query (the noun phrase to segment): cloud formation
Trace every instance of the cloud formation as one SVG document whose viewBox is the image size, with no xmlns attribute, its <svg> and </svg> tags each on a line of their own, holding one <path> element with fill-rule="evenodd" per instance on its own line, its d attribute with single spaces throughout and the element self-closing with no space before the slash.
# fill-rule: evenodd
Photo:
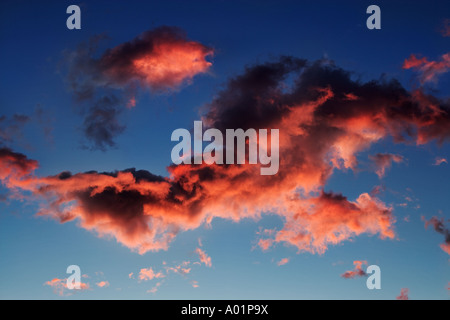
<svg viewBox="0 0 450 320">
<path fill-rule="evenodd" d="M 210 267 L 212 266 L 211 256 L 210 258 L 202 249 L 198 248 L 196 248 L 195 252 L 197 253 L 200 259 L 200 262 L 205 264 L 205 266 Z"/>
<path fill-rule="evenodd" d="M 446 158 L 438 157 L 437 156 L 433 165 L 438 166 L 442 164 L 443 163 L 447 163 L 448 165 L 448 162 Z"/>
<path fill-rule="evenodd" d="M 450 52 L 442 55 L 439 61 L 435 61 L 429 60 L 425 57 L 420 58 L 413 54 L 409 58 L 405 59 L 403 66 L 404 69 L 412 69 L 416 70 L 419 74 L 419 78 L 421 83 L 432 82 L 436 82 L 437 78 L 440 74 L 448 72 L 450 69 Z"/>
<path fill-rule="evenodd" d="M 287 264 L 290 260 L 289 258 L 282 258 L 281 260 L 277 262 L 277 265 L 280 266 Z"/>
<path fill-rule="evenodd" d="M 422 215 L 422 220 L 425 221 L 425 228 L 428 228 L 428 226 L 432 226 L 435 231 L 443 235 L 444 235 L 445 239 L 444 243 L 440 244 L 440 248 L 445 252 L 450 255 L 450 231 L 449 229 L 445 227 L 443 218 L 440 219 L 434 216 L 427 221 Z"/>
<path fill-rule="evenodd" d="M 442 24 L 442 28 L 440 29 L 440 33 L 441 33 L 443 37 L 450 37 L 450 19 L 445 19 Z"/>
<path fill-rule="evenodd" d="M 409 300 L 409 295 L 408 297 L 409 292 L 409 289 L 407 288 L 402 288 L 401 291 L 400 295 L 396 297 L 396 300 Z"/>
<path fill-rule="evenodd" d="M 91 289 L 90 288 L 88 283 L 80 282 L 80 289 L 69 289 L 67 285 L 67 278 L 63 279 L 55 278 L 46 282 L 43 284 L 52 287 L 55 293 L 61 296 L 64 296 L 71 295 L 73 292 L 78 291 Z"/>
<path fill-rule="evenodd" d="M 95 284 L 97 285 L 97 286 L 101 288 L 106 287 L 110 286 L 109 285 L 109 282 L 107 281 L 101 281 Z"/>
<path fill-rule="evenodd" d="M 2 182 L 8 186 L 32 191 L 34 196 L 47 201 L 38 214 L 52 217 L 63 223 L 76 220 L 82 228 L 96 232 L 99 236 L 113 237 L 120 243 L 142 254 L 149 251 L 165 250 L 178 233 L 210 223 L 215 217 L 236 221 L 246 218 L 258 219 L 264 212 L 279 215 L 284 224 L 282 228 L 261 236 L 259 243 L 263 250 L 282 243 L 296 247 L 298 251 L 323 254 L 330 246 L 338 244 L 362 234 L 377 235 L 382 239 L 394 239 L 395 235 L 393 209 L 383 203 L 375 193 L 362 192 L 353 200 L 337 192 L 325 191 L 325 186 L 335 170 L 354 170 L 358 168 L 358 154 L 385 138 L 392 137 L 393 142 L 422 145 L 434 141 L 444 143 L 450 139 L 450 104 L 419 90 L 410 93 L 395 80 L 375 80 L 364 82 L 355 79 L 354 74 L 324 60 L 310 62 L 292 57 L 282 57 L 278 60 L 247 67 L 243 73 L 231 79 L 207 106 L 202 119 L 205 127 L 216 128 L 224 132 L 228 129 L 280 129 L 280 169 L 274 176 L 260 176 L 260 164 L 254 165 L 172 165 L 168 167 L 169 177 L 157 176 L 145 170 L 128 169 L 114 172 L 61 173 L 45 177 L 29 176 L 38 164 L 9 150 L 4 151 L 6 159 L 10 153 L 16 170 L 2 175 Z M 393 154 L 387 160 L 396 161 Z"/>
<path fill-rule="evenodd" d="M 139 273 L 139 279 L 145 281 L 152 280 L 156 278 L 162 278 L 166 276 L 163 273 L 159 272 L 155 273 L 151 267 L 149 268 L 142 268 Z"/>
<path fill-rule="evenodd" d="M 98 44 L 106 37 L 102 36 L 93 37 L 88 43 L 81 44 L 77 50 L 66 53 L 67 74 L 66 78 L 75 99 L 78 103 L 87 103 L 87 108 L 83 111 L 84 119 L 82 128 L 85 135 L 92 144 L 92 148 L 103 150 L 115 146 L 115 137 L 124 131 L 125 127 L 120 121 L 120 115 L 125 108 L 133 108 L 136 104 L 136 94 L 139 89 L 147 89 L 154 93 L 173 91 L 190 82 L 196 74 L 207 73 L 212 64 L 205 59 L 213 54 L 213 50 L 197 42 L 189 40 L 181 29 L 173 27 L 163 26 L 143 33 L 129 41 L 107 50 L 98 57 Z"/>
<path fill-rule="evenodd" d="M 352 278 L 359 277 L 367 276 L 367 273 L 362 269 L 362 265 L 367 265 L 367 261 L 359 261 L 357 260 L 352 263 L 355 265 L 355 268 L 352 270 L 347 271 L 342 274 L 341 277 L 348 279 Z"/>
<path fill-rule="evenodd" d="M 393 162 L 399 163 L 404 161 L 403 157 L 401 155 L 391 154 L 386 154 L 378 153 L 378 154 L 371 156 L 368 157 L 373 161 L 376 168 L 376 173 L 380 179 L 385 176 L 386 169 L 390 168 Z"/>
</svg>

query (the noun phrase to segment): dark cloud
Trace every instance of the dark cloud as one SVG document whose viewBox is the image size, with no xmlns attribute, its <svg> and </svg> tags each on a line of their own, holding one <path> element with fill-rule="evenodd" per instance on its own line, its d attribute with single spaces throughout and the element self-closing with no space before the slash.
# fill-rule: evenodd
<svg viewBox="0 0 450 320">
<path fill-rule="evenodd" d="M 427 221 L 423 216 L 422 218 L 425 222 L 425 228 L 428 228 L 428 226 L 432 226 L 435 231 L 441 234 L 445 237 L 444 243 L 440 245 L 441 249 L 450 255 L 450 231 L 449 229 L 445 227 L 444 220 L 443 218 L 440 219 L 434 216 L 429 220 Z"/>
<path fill-rule="evenodd" d="M 23 137 L 23 128 L 31 119 L 29 116 L 21 114 L 14 114 L 10 117 L 6 117 L 5 115 L 0 116 L 0 145 L 10 143 L 14 140 L 21 140 Z"/>
<path fill-rule="evenodd" d="M 185 84 L 189 84 L 195 75 L 207 72 L 211 65 L 205 58 L 213 54 L 213 50 L 197 42 L 188 40 L 183 31 L 177 28 L 164 26 L 143 33 L 134 39 L 107 50 L 101 54 L 97 53 L 99 45 L 106 37 L 102 35 L 94 37 L 88 42 L 81 44 L 77 50 L 65 53 L 66 77 L 70 89 L 76 102 L 85 106 L 80 113 L 84 116 L 83 131 L 87 139 L 92 144 L 91 148 L 103 150 L 115 146 L 115 138 L 124 131 L 125 127 L 120 120 L 120 113 L 126 108 L 133 108 L 136 104 L 136 95 L 139 89 L 149 89 L 154 93 L 175 91 Z"/>
<path fill-rule="evenodd" d="M 256 219 L 267 212 L 279 215 L 284 223 L 282 228 L 263 235 L 259 243 L 266 249 L 281 242 L 296 247 L 299 252 L 324 253 L 330 245 L 336 245 L 361 234 L 377 235 L 383 239 L 395 237 L 393 209 L 383 203 L 374 191 L 370 194 L 364 189 L 355 200 L 331 191 L 324 191 L 327 182 L 335 170 L 354 170 L 358 167 L 357 156 L 382 139 L 393 137 L 395 143 L 425 144 L 434 140 L 445 142 L 450 136 L 450 116 L 448 103 L 421 91 L 409 92 L 398 81 L 382 79 L 363 82 L 354 74 L 324 60 L 311 62 L 291 57 L 283 57 L 278 60 L 247 67 L 242 75 L 232 78 L 207 107 L 203 120 L 206 126 L 221 129 L 280 129 L 280 167 L 277 174 L 270 176 L 260 176 L 260 165 L 172 165 L 168 167 L 170 177 L 159 177 L 145 171 L 127 170 L 110 173 L 91 172 L 72 174 L 65 172 L 55 176 L 35 178 L 35 195 L 49 200 L 49 205 L 40 211 L 40 215 L 49 215 L 63 222 L 77 219 L 81 227 L 95 231 L 102 236 L 113 236 L 122 244 L 141 253 L 153 250 L 166 249 L 178 232 L 196 228 L 217 218 L 239 221 L 246 218 Z M 119 55 L 136 51 L 135 46 L 116 49 Z M 118 73 L 126 65 L 118 65 Z"/>
</svg>

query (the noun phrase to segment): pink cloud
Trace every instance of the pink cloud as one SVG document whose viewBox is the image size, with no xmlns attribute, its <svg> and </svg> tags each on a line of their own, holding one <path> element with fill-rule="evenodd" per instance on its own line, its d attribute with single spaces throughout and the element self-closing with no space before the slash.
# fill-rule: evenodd
<svg viewBox="0 0 450 320">
<path fill-rule="evenodd" d="M 281 260 L 277 262 L 277 265 L 280 266 L 287 264 L 290 260 L 289 258 L 282 258 Z"/>
<path fill-rule="evenodd" d="M 394 154 L 385 154 L 379 153 L 377 154 L 369 157 L 374 163 L 376 167 L 376 173 L 380 179 L 384 177 L 386 169 L 390 168 L 392 163 L 393 162 L 400 163 L 404 161 L 404 159 L 402 156 Z"/>
<path fill-rule="evenodd" d="M 448 162 L 446 158 L 438 157 L 435 160 L 435 161 L 433 165 L 438 166 L 442 164 L 443 163 L 449 164 L 448 163 Z"/>
<path fill-rule="evenodd" d="M 409 300 L 409 295 L 408 297 L 409 289 L 407 288 L 402 288 L 401 291 L 400 295 L 395 298 L 398 300 Z"/>
<path fill-rule="evenodd" d="M 367 275 L 365 271 L 362 269 L 362 265 L 367 265 L 367 261 L 357 261 L 359 260 L 355 261 L 352 263 L 356 266 L 355 267 L 353 270 L 347 271 L 340 276 L 347 279 L 352 278 L 365 276 Z"/>
<path fill-rule="evenodd" d="M 198 247 L 195 251 L 199 256 L 201 262 L 205 264 L 205 266 L 210 267 L 212 266 L 211 257 L 208 256 L 204 251 L 199 248 Z"/>
<path fill-rule="evenodd" d="M 109 286 L 109 282 L 107 281 L 101 281 L 95 284 L 98 285 L 96 286 L 103 288 L 103 287 L 107 287 Z"/>
<path fill-rule="evenodd" d="M 155 273 L 151 267 L 149 268 L 142 268 L 139 273 L 139 279 L 145 281 L 151 280 L 157 278 L 162 278 L 166 276 L 160 272 L 156 273 Z"/>
<path fill-rule="evenodd" d="M 73 293 L 77 291 L 87 290 L 90 289 L 89 284 L 87 283 L 80 282 L 80 286 L 79 290 L 78 288 L 69 289 L 67 285 L 67 278 L 63 279 L 55 278 L 46 282 L 43 284 L 52 287 L 55 293 L 61 296 L 71 295 Z"/>
<path fill-rule="evenodd" d="M 428 228 L 428 226 L 432 226 L 435 231 L 443 235 L 444 235 L 444 243 L 440 244 L 440 248 L 445 252 L 450 255 L 450 231 L 449 229 L 445 227 L 445 223 L 444 218 L 440 219 L 434 216 L 429 220 L 427 221 L 422 215 L 422 220 L 425 221 L 425 228 Z"/>
</svg>

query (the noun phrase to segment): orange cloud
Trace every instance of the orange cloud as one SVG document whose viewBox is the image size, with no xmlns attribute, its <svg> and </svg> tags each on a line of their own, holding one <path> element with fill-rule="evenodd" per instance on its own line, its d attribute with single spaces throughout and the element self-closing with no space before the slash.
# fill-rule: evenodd
<svg viewBox="0 0 450 320">
<path fill-rule="evenodd" d="M 260 165 L 172 165 L 168 167 L 169 177 L 157 176 L 145 170 L 130 169 L 112 172 L 61 173 L 53 176 L 39 177 L 32 175 L 38 163 L 8 149 L 0 154 L 0 163 L 6 170 L 0 173 L 2 183 L 8 187 L 31 192 L 43 204 L 38 214 L 54 218 L 63 223 L 76 220 L 81 228 L 94 231 L 101 237 L 113 237 L 121 244 L 141 254 L 151 251 L 166 250 L 179 232 L 195 229 L 217 218 L 239 221 L 246 218 L 257 219 L 266 213 L 278 215 L 284 224 L 282 228 L 260 235 L 259 246 L 264 250 L 278 244 L 288 244 L 297 248 L 299 252 L 324 253 L 330 246 L 342 243 L 362 234 L 378 235 L 382 239 L 395 239 L 393 210 L 379 199 L 376 192 L 368 193 L 363 190 L 355 200 L 335 192 L 323 190 L 335 170 L 358 170 L 358 155 L 383 139 L 391 137 L 395 143 L 425 144 L 435 140 L 442 144 L 450 139 L 450 107 L 448 102 L 419 91 L 409 92 L 396 81 L 371 81 L 366 83 L 352 80 L 351 73 L 323 61 L 310 62 L 290 57 L 284 57 L 276 61 L 248 67 L 244 73 L 230 80 L 228 84 L 208 105 L 203 117 L 204 125 L 224 131 L 231 128 L 254 129 L 280 128 L 280 169 L 274 176 L 260 176 Z M 384 171 L 392 161 L 399 162 L 400 156 L 390 154 L 387 161 L 381 162 Z M 293 87 L 286 91 L 285 78 L 294 76 Z M 204 256 L 202 263 L 210 265 L 209 257 Z"/>
<path fill-rule="evenodd" d="M 67 285 L 67 278 L 63 279 L 55 278 L 53 279 L 45 282 L 44 285 L 48 285 L 48 286 L 52 287 L 55 293 L 61 296 L 69 295 L 76 291 L 84 290 L 88 290 L 90 288 L 88 283 L 85 283 L 81 282 L 80 285 L 80 289 L 69 289 Z"/>
<path fill-rule="evenodd" d="M 352 263 L 356 266 L 355 267 L 353 270 L 347 271 L 340 276 L 347 279 L 352 278 L 365 276 L 367 275 L 365 271 L 362 268 L 362 264 L 367 265 L 367 261 L 357 261 L 359 260 L 355 261 Z"/>
<path fill-rule="evenodd" d="M 420 79 L 421 83 L 430 82 L 436 82 L 438 75 L 448 72 L 450 69 L 450 53 L 445 53 L 447 54 L 442 55 L 440 61 L 429 61 L 426 57 L 418 58 L 413 54 L 408 58 L 404 60 L 403 69 L 413 69 L 417 70 L 420 74 Z"/>
<path fill-rule="evenodd" d="M 97 286 L 102 288 L 103 287 L 107 287 L 109 286 L 109 282 L 107 281 L 101 281 L 95 284 L 97 285 Z"/>
<path fill-rule="evenodd" d="M 280 266 L 287 264 L 290 260 L 289 258 L 282 258 L 281 260 L 277 262 L 277 265 Z"/>
<path fill-rule="evenodd" d="M 400 295 L 395 298 L 398 300 L 409 300 L 409 295 L 408 297 L 409 289 L 407 288 L 402 288 L 401 291 Z"/>
<path fill-rule="evenodd" d="M 136 106 L 136 95 L 140 89 L 149 90 L 154 94 L 164 92 L 172 92 L 191 82 L 196 75 L 208 72 L 212 64 L 206 59 L 213 55 L 213 49 L 188 39 L 184 31 L 175 27 L 163 26 L 144 32 L 131 40 L 109 49 L 102 53 L 96 52 L 97 44 L 103 38 L 98 36 L 94 37 L 87 43 L 80 44 L 77 50 L 67 53 L 66 66 L 68 70 L 66 77 L 75 100 L 80 104 L 87 103 L 82 128 L 90 148 L 104 150 L 115 145 L 115 138 L 125 130 L 125 126 L 120 122 L 120 115 L 125 107 L 130 109 Z"/>
</svg>

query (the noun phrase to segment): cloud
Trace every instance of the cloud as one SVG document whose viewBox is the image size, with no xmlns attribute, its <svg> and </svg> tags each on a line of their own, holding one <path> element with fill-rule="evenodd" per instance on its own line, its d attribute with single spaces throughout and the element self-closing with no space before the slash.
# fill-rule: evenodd
<svg viewBox="0 0 450 320">
<path fill-rule="evenodd" d="M 370 156 L 368 157 L 374 162 L 376 169 L 376 173 L 379 177 L 380 179 L 385 176 L 386 169 L 390 168 L 393 161 L 394 162 L 399 163 L 404 161 L 404 159 L 401 155 L 391 154 L 387 154 L 377 153 L 376 155 Z"/>
<path fill-rule="evenodd" d="M 199 281 L 192 280 L 191 283 L 192 287 L 197 288 L 199 287 L 198 282 Z"/>
<path fill-rule="evenodd" d="M 15 137 L 15 139 L 22 137 L 23 126 L 31 120 L 29 116 L 21 114 L 14 114 L 9 118 L 4 115 L 0 116 L 0 144 L 11 143 Z"/>
<path fill-rule="evenodd" d="M 33 175 L 34 171 L 38 168 L 38 162 L 27 158 L 24 154 L 17 153 L 8 148 L 2 147 L 4 148 L 0 148 L 0 182 L 7 188 L 14 192 L 18 190 L 28 190 L 33 188 L 31 185 L 35 179 Z"/>
<path fill-rule="evenodd" d="M 442 27 L 440 31 L 443 37 L 450 37 L 450 19 L 444 19 L 443 24 L 442 22 Z"/>
<path fill-rule="evenodd" d="M 90 289 L 89 284 L 87 283 L 80 282 L 80 289 L 69 289 L 67 285 L 67 278 L 63 279 L 55 278 L 46 282 L 43 284 L 52 287 L 55 293 L 61 296 L 71 295 L 73 292 Z"/>
<path fill-rule="evenodd" d="M 362 268 L 362 264 L 367 265 L 367 261 L 357 261 L 359 260 L 353 262 L 353 263 L 355 266 L 356 267 L 352 270 L 344 272 L 341 276 L 342 277 L 347 279 L 351 278 L 367 276 L 367 274 Z"/>
<path fill-rule="evenodd" d="M 280 266 L 287 264 L 290 260 L 289 258 L 282 258 L 281 260 L 277 262 L 277 265 Z"/>
<path fill-rule="evenodd" d="M 123 110 L 132 108 L 136 106 L 136 94 L 140 89 L 149 90 L 153 93 L 172 92 L 187 84 L 191 83 L 196 74 L 207 73 L 212 64 L 205 59 L 213 54 L 213 50 L 197 42 L 189 40 L 181 29 L 173 27 L 164 26 L 144 32 L 135 38 L 107 50 L 98 55 L 98 46 L 106 36 L 95 36 L 89 42 L 80 44 L 78 49 L 65 53 L 66 79 L 76 101 L 87 106 L 83 112 L 84 120 L 82 129 L 92 148 L 103 150 L 115 146 L 115 138 L 125 130 L 125 126 L 120 122 L 120 115 Z"/>
<path fill-rule="evenodd" d="M 202 249 L 198 248 L 194 251 L 199 255 L 200 261 L 200 262 L 205 264 L 205 266 L 210 267 L 212 266 L 211 257 L 208 256 Z"/>
<path fill-rule="evenodd" d="M 402 288 L 401 291 L 400 295 L 395 298 L 398 300 L 409 300 L 408 293 L 409 293 L 409 289 L 407 288 Z"/>
<path fill-rule="evenodd" d="M 98 285 L 96 286 L 103 288 L 103 287 L 107 287 L 109 286 L 109 282 L 107 281 L 101 281 L 95 284 Z"/>
<path fill-rule="evenodd" d="M 438 157 L 437 156 L 433 165 L 438 166 L 442 164 L 443 163 L 447 163 L 448 165 L 448 162 L 446 158 Z"/>
<path fill-rule="evenodd" d="M 443 218 L 440 219 L 434 216 L 429 220 L 427 221 L 422 215 L 422 220 L 425 221 L 425 228 L 427 228 L 431 225 L 434 229 L 437 232 L 445 236 L 445 240 L 444 243 L 440 244 L 440 248 L 445 252 L 450 255 L 450 231 L 449 229 L 445 227 Z"/>
<path fill-rule="evenodd" d="M 178 233 L 197 228 L 219 218 L 237 222 L 246 218 L 257 219 L 266 213 L 278 215 L 283 223 L 282 228 L 261 236 L 258 243 L 264 250 L 281 243 L 296 247 L 298 251 L 322 254 L 332 245 L 340 244 L 362 234 L 376 235 L 383 239 L 395 239 L 393 209 L 381 201 L 375 193 L 362 192 L 353 200 L 337 192 L 325 190 L 328 181 L 336 170 L 358 170 L 358 155 L 383 139 L 391 137 L 395 144 L 403 143 L 421 145 L 435 141 L 442 144 L 450 139 L 450 103 L 418 90 L 409 93 L 397 80 L 375 80 L 364 82 L 355 79 L 354 74 L 338 67 L 329 61 L 310 61 L 289 57 L 282 57 L 277 60 L 247 67 L 243 73 L 231 79 L 206 107 L 203 117 L 204 126 L 220 129 L 280 129 L 280 169 L 274 176 L 260 176 L 260 164 L 224 165 L 169 165 L 169 177 L 155 175 L 145 170 L 128 169 L 112 172 L 61 173 L 51 176 L 39 177 L 32 174 L 38 163 L 8 150 L 6 154 L 14 154 L 16 172 L 2 174 L 2 182 L 9 187 L 31 191 L 42 207 L 37 214 L 54 218 L 63 223 L 76 220 L 81 228 L 93 231 L 101 237 L 113 238 L 123 245 L 141 254 L 151 251 L 166 250 Z M 288 78 L 294 80 L 289 87 L 286 82 Z M 21 161 L 27 164 L 23 169 L 20 165 Z"/>
<path fill-rule="evenodd" d="M 403 69 L 413 69 L 419 72 L 420 76 L 419 77 L 421 83 L 430 82 L 437 82 L 437 78 L 440 74 L 448 72 L 450 69 L 450 53 L 442 54 L 440 61 L 430 61 L 425 57 L 419 58 L 413 54 L 408 58 L 404 60 Z"/>
<path fill-rule="evenodd" d="M 192 268 L 187 268 L 188 265 L 190 265 L 190 261 L 183 261 L 180 265 L 176 265 L 173 267 L 165 267 L 167 273 L 171 272 L 176 273 L 183 275 L 186 275 L 190 273 L 191 269 Z"/>
<path fill-rule="evenodd" d="M 145 292 L 149 293 L 153 293 L 153 294 L 157 292 L 158 288 L 161 286 L 162 282 L 157 282 L 154 287 L 153 287 Z"/>
<path fill-rule="evenodd" d="M 146 281 L 151 280 L 157 278 L 162 278 L 166 276 L 163 273 L 159 272 L 155 273 L 152 268 L 142 268 L 139 273 L 139 279 L 143 281 Z"/>
</svg>

